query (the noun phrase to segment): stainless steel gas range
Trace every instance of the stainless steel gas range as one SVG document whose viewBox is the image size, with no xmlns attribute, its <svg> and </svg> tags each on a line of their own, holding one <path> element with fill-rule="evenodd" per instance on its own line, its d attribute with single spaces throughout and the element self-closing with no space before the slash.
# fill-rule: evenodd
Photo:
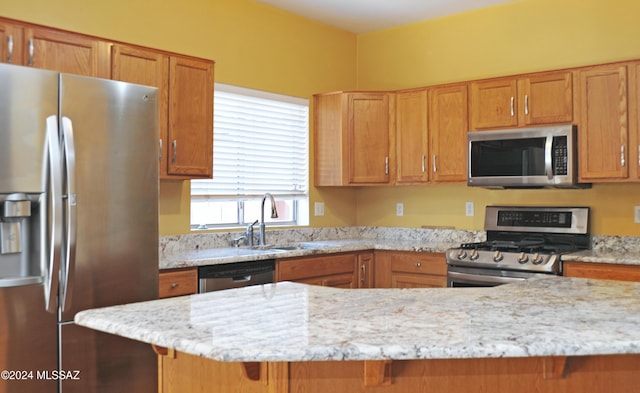
<svg viewBox="0 0 640 393">
<path fill-rule="evenodd" d="M 545 274 L 562 275 L 560 255 L 590 248 L 591 238 L 589 231 L 589 207 L 535 207 L 487 206 L 485 213 L 485 227 L 487 240 L 483 242 L 463 244 L 459 247 L 446 250 L 446 261 L 448 265 L 447 282 L 448 287 L 489 287 L 523 280 L 537 274 Z"/>
</svg>

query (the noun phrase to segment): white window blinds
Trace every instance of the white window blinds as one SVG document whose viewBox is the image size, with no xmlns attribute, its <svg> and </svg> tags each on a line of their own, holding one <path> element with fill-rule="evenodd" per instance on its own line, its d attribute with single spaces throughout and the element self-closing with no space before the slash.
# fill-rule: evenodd
<svg viewBox="0 0 640 393">
<path fill-rule="evenodd" d="M 204 197 L 220 199 L 260 196 L 267 192 L 277 196 L 297 197 L 307 195 L 308 186 L 308 100 L 219 84 L 215 84 L 214 94 L 214 180 L 191 180 L 191 193 L 193 198 Z"/>
</svg>

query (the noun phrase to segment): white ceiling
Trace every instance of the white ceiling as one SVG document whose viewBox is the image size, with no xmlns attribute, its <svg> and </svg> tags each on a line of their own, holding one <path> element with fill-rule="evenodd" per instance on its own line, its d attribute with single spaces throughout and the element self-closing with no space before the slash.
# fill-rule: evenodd
<svg viewBox="0 0 640 393">
<path fill-rule="evenodd" d="M 363 33 L 458 13 L 479 8 L 510 2 L 516 0 L 255 0 L 274 7 L 355 33 Z"/>
</svg>

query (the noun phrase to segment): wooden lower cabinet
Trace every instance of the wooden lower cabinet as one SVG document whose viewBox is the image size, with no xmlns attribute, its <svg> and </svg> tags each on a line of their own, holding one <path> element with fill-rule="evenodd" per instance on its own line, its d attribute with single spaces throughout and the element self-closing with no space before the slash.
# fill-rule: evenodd
<svg viewBox="0 0 640 393">
<path fill-rule="evenodd" d="M 571 277 L 575 277 L 599 279 L 604 279 L 640 282 L 640 266 L 616 264 L 594 263 L 574 262 L 568 261 L 563 263 L 564 276 Z"/>
<path fill-rule="evenodd" d="M 257 363 L 220 362 L 169 350 L 159 349 L 159 367 L 164 379 L 160 384 L 161 393 L 323 393 L 372 393 L 376 392 L 395 393 L 427 392 L 432 393 L 571 393 L 575 392 L 606 393 L 612 392 L 623 393 L 637 392 L 637 388 L 640 384 L 640 355 L 587 356 L 564 358 L 541 357 L 519 358 L 412 360 L 400 361 L 328 361 Z"/>
<path fill-rule="evenodd" d="M 373 281 L 373 252 L 355 252 L 306 257 L 281 259 L 277 261 L 276 274 L 276 281 L 292 281 L 309 284 L 342 288 L 361 288 L 370 287 Z"/>
<path fill-rule="evenodd" d="M 171 270 L 167 270 L 159 272 L 159 298 L 163 298 L 194 294 L 198 292 L 198 273 L 197 268 L 188 268 L 190 269 Z"/>
<path fill-rule="evenodd" d="M 376 267 L 375 288 L 420 288 L 431 287 L 435 288 L 446 287 L 446 275 L 447 269 L 445 257 L 444 253 L 416 252 L 390 251 L 375 251 Z"/>
</svg>

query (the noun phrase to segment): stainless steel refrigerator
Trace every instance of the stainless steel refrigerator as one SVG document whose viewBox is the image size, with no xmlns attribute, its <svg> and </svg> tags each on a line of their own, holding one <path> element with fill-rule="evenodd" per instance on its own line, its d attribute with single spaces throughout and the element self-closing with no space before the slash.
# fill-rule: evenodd
<svg viewBox="0 0 640 393">
<path fill-rule="evenodd" d="M 80 310 L 157 298 L 158 252 L 158 208 L 157 93 L 155 88 L 114 81 L 76 76 L 0 63 L 0 373 L 0 393 L 109 392 L 157 392 L 157 360 L 150 346 L 74 325 L 73 316 Z"/>
</svg>

